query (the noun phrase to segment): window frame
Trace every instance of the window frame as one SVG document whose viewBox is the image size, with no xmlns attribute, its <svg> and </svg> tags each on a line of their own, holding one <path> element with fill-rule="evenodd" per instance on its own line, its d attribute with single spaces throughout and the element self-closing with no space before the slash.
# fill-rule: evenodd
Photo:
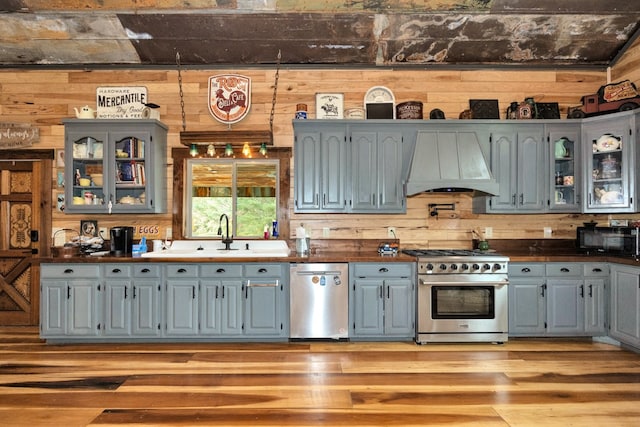
<svg viewBox="0 0 640 427">
<path fill-rule="evenodd" d="M 171 152 L 173 160 L 173 187 L 172 210 L 172 240 L 207 240 L 199 237 L 195 238 L 186 237 L 186 198 L 191 192 L 185 191 L 187 177 L 186 173 L 188 162 L 192 158 L 189 153 L 189 149 L 185 147 L 174 147 Z M 289 208 L 290 200 L 290 166 L 292 151 L 291 147 L 268 147 L 268 160 L 278 159 L 279 163 L 279 175 L 277 217 L 281 239 L 289 239 L 290 233 L 290 212 Z M 235 240 L 243 240 L 242 236 Z M 253 161 L 260 160 L 254 157 Z M 209 240 L 215 240 L 216 236 Z"/>
</svg>

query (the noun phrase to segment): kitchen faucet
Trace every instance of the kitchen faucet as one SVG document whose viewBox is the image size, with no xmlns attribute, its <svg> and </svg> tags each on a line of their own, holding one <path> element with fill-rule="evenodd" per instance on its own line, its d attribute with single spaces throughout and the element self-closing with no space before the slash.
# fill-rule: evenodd
<svg viewBox="0 0 640 427">
<path fill-rule="evenodd" d="M 231 250 L 230 246 L 233 241 L 232 235 L 230 238 L 229 231 L 229 219 L 227 215 L 223 213 L 220 217 L 219 222 L 219 226 L 217 234 L 222 237 L 222 243 L 226 244 L 225 245 L 225 250 Z M 222 223 L 223 217 L 226 221 L 226 239 L 224 236 L 222 230 Z"/>
</svg>

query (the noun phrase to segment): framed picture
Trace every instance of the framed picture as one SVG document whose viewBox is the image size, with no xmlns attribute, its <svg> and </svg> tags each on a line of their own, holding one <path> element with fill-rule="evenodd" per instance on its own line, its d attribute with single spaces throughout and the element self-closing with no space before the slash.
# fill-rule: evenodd
<svg viewBox="0 0 640 427">
<path fill-rule="evenodd" d="M 55 167 L 58 168 L 64 168 L 65 166 L 65 158 L 64 160 L 65 155 L 65 151 L 62 149 L 56 149 L 55 152 L 56 159 L 55 160 Z"/>
<path fill-rule="evenodd" d="M 58 170 L 57 173 L 57 187 L 60 188 L 64 188 L 65 182 L 64 171 Z"/>
<path fill-rule="evenodd" d="M 344 95 L 341 93 L 316 93 L 316 119 L 343 119 L 344 103 Z"/>
<path fill-rule="evenodd" d="M 98 222 L 95 220 L 81 220 L 80 224 L 81 236 L 84 237 L 90 238 L 98 236 Z"/>
</svg>

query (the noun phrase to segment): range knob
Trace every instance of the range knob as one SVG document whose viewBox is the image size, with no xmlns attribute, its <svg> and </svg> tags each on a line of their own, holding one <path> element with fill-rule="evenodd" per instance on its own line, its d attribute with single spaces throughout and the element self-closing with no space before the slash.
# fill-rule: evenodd
<svg viewBox="0 0 640 427">
<path fill-rule="evenodd" d="M 493 266 L 493 271 L 499 271 L 501 269 L 501 265 L 497 263 L 496 262 Z"/>
<path fill-rule="evenodd" d="M 472 270 L 476 271 L 480 269 L 480 266 L 478 264 L 474 263 L 472 266 Z"/>
<path fill-rule="evenodd" d="M 444 264 L 440 264 L 439 268 L 441 271 L 445 271 L 447 269 L 447 265 L 443 263 Z"/>
<path fill-rule="evenodd" d="M 450 269 L 454 271 L 458 269 L 458 268 L 457 264 L 451 264 Z"/>
<path fill-rule="evenodd" d="M 484 272 L 485 271 L 492 269 L 490 268 L 492 267 L 488 264 L 484 264 L 482 268 Z"/>
<path fill-rule="evenodd" d="M 434 265 L 430 263 L 429 262 L 426 266 L 426 268 L 428 271 L 432 271 L 434 269 Z"/>
<path fill-rule="evenodd" d="M 461 270 L 464 271 L 465 271 L 469 269 L 469 265 L 465 263 L 461 264 Z"/>
</svg>

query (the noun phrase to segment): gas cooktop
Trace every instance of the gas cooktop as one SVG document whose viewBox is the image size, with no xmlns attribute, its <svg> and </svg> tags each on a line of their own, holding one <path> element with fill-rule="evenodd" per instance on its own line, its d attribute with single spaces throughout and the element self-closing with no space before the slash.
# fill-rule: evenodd
<svg viewBox="0 0 640 427">
<path fill-rule="evenodd" d="M 499 256 L 493 251 L 468 250 L 460 249 L 407 249 L 401 251 L 405 254 L 416 257 L 459 257 L 482 256 Z"/>
</svg>

